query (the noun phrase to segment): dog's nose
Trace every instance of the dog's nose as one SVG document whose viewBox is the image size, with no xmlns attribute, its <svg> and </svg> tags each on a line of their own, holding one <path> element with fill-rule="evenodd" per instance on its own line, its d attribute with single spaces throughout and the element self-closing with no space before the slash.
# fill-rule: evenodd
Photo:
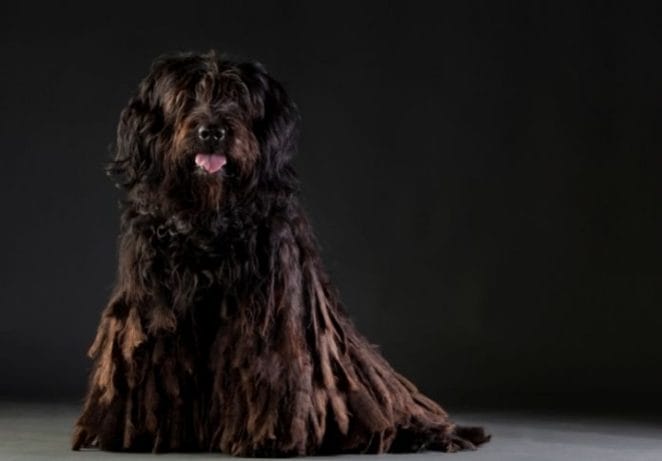
<svg viewBox="0 0 662 461">
<path fill-rule="evenodd" d="M 198 129 L 197 135 L 200 140 L 204 142 L 212 142 L 216 143 L 221 141 L 225 136 L 225 129 L 216 125 L 201 125 Z"/>
</svg>

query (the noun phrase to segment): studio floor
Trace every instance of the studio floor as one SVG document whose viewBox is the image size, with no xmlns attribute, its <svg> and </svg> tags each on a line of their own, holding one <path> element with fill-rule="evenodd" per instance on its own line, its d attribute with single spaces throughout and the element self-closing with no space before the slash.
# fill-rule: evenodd
<svg viewBox="0 0 662 461">
<path fill-rule="evenodd" d="M 399 459 L 416 460 L 444 459 L 462 461 L 488 460 L 492 461 L 545 460 L 654 461 L 662 461 L 662 423 L 638 418 L 625 418 L 558 415 L 527 413 L 515 413 L 509 414 L 492 412 L 470 413 L 457 413 L 453 414 L 458 423 L 485 425 L 493 435 L 493 440 L 478 451 L 449 454 L 430 452 L 407 455 L 345 455 L 341 457 L 349 461 L 354 458 L 371 459 L 386 459 L 393 461 Z M 127 461 L 154 459 L 155 455 L 117 454 L 89 450 L 80 452 L 71 452 L 68 445 L 70 430 L 78 409 L 75 405 L 23 403 L 0 403 L 0 461 L 77 460 L 85 461 L 119 459 Z M 215 459 L 228 456 L 217 454 L 169 454 L 157 456 L 169 460 L 192 459 Z"/>
</svg>

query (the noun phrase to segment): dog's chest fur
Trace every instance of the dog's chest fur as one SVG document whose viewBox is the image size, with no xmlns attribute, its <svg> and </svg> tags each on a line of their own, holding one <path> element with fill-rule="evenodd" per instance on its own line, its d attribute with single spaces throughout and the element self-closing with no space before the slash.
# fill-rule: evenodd
<svg viewBox="0 0 662 461">
<path fill-rule="evenodd" d="M 219 224 L 196 228 L 190 225 L 179 225 L 177 221 L 168 220 L 133 226 L 132 231 L 143 235 L 139 238 L 147 246 L 152 257 L 145 265 L 146 277 L 153 279 L 152 283 L 157 284 L 164 302 L 178 317 L 192 315 L 204 315 L 207 311 L 219 314 L 222 306 L 233 306 L 238 303 L 238 298 L 245 297 L 260 286 L 259 272 L 264 264 L 260 257 L 260 251 L 250 250 L 250 247 L 260 246 L 260 233 L 257 229 L 250 232 L 240 232 L 236 229 L 228 229 Z M 229 313 L 226 307 L 222 312 Z"/>
</svg>

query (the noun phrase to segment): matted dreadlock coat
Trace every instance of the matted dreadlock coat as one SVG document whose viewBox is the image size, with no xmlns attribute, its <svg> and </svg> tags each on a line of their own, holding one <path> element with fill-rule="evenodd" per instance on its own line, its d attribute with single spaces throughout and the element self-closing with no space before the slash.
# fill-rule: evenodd
<svg viewBox="0 0 662 461">
<path fill-rule="evenodd" d="M 108 170 L 124 190 L 117 281 L 88 354 L 94 359 L 85 405 L 74 429 L 73 448 L 98 447 L 105 450 L 148 451 L 219 451 L 240 456 L 284 456 L 356 452 L 418 451 L 425 449 L 448 451 L 471 448 L 489 439 L 482 429 L 453 425 L 444 410 L 388 364 L 374 345 L 358 332 L 340 303 L 322 265 L 313 233 L 299 202 L 297 179 L 290 160 L 295 149 L 298 115 L 295 106 L 278 83 L 259 64 L 234 62 L 212 52 L 202 55 L 186 53 L 158 58 L 121 115 L 115 157 Z"/>
</svg>

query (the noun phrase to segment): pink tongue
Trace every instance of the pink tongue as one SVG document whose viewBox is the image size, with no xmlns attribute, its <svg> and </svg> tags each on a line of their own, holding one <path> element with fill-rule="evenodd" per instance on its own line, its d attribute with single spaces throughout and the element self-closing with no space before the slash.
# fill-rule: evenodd
<svg viewBox="0 0 662 461">
<path fill-rule="evenodd" d="M 195 160 L 196 165 L 200 166 L 210 173 L 214 173 L 220 170 L 224 166 L 226 162 L 226 158 L 224 155 L 216 154 L 202 154 L 200 153 L 196 155 Z"/>
</svg>

